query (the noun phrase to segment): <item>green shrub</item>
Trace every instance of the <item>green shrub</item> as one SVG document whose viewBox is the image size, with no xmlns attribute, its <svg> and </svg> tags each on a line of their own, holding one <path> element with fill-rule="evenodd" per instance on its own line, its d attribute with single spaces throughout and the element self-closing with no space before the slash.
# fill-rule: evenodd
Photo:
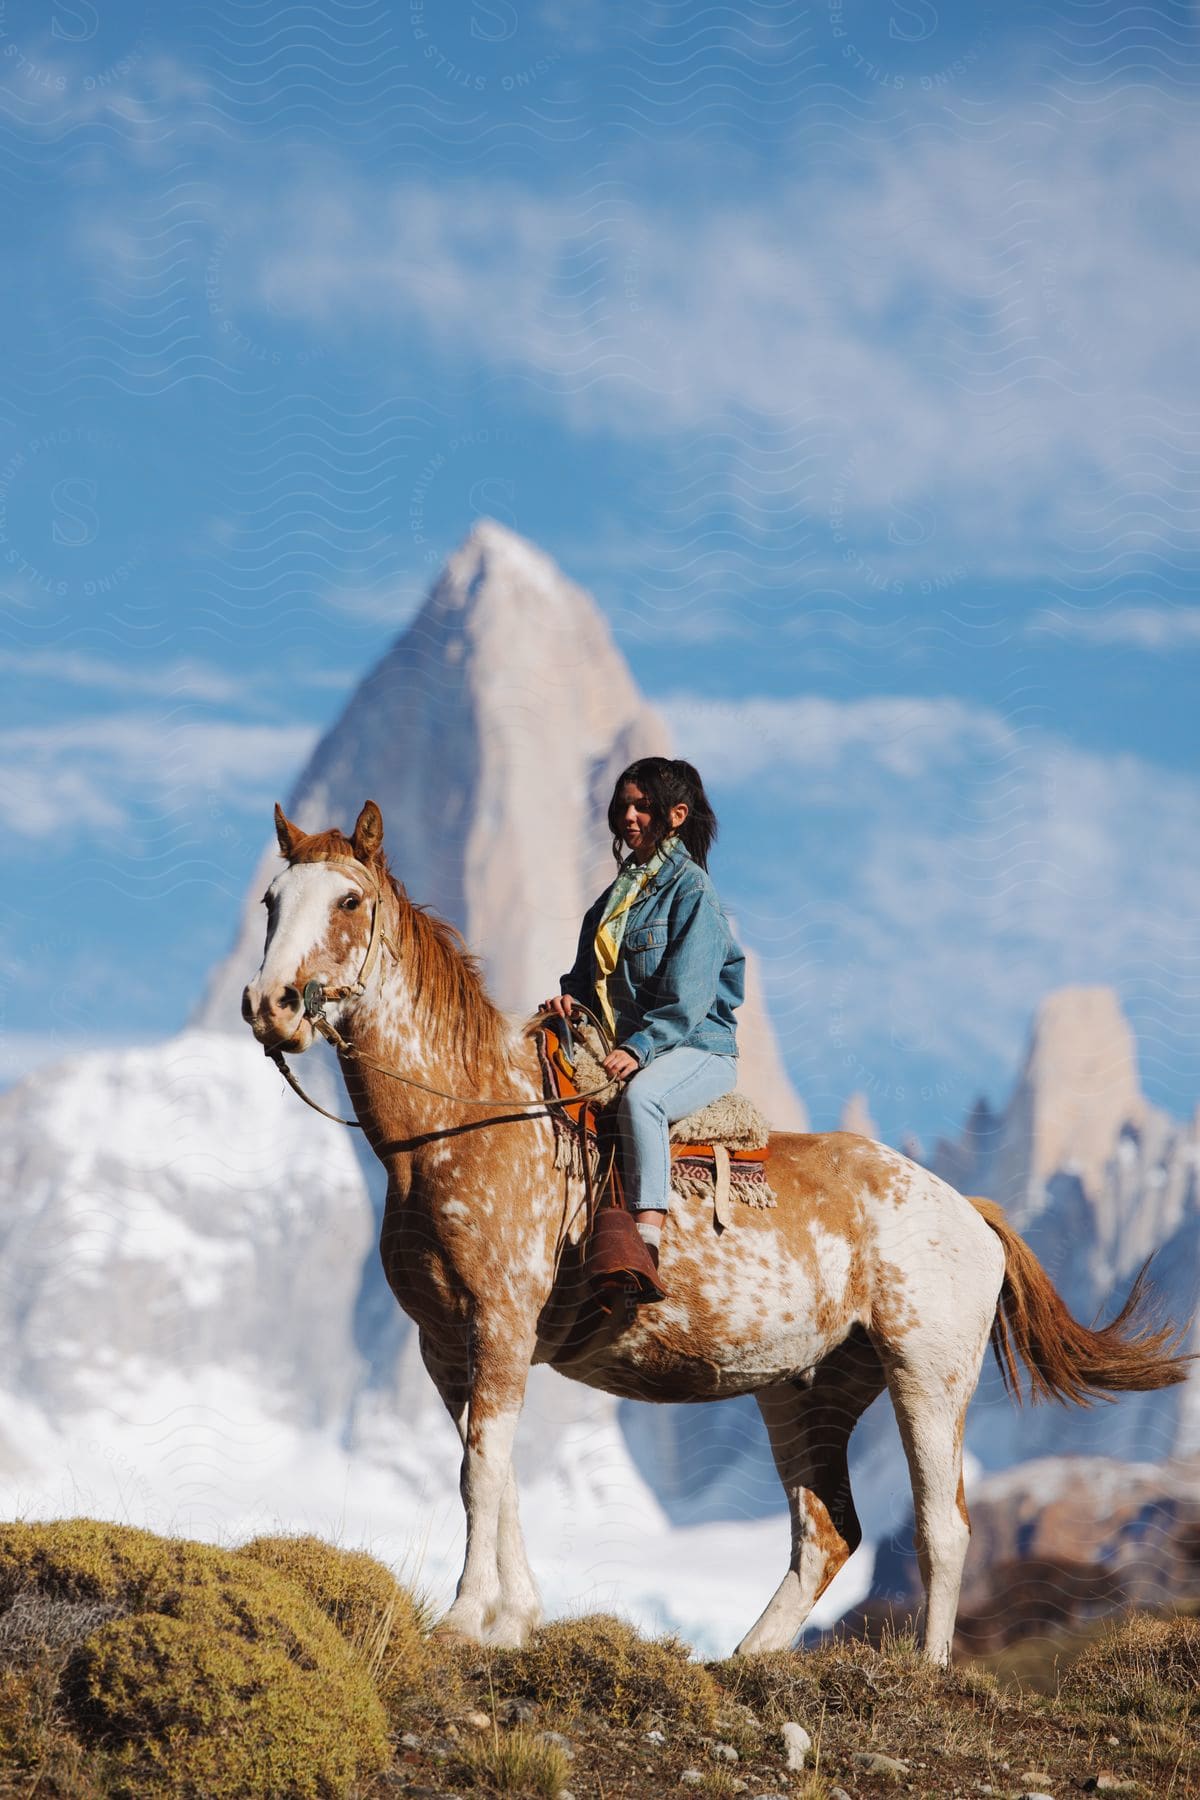
<svg viewBox="0 0 1200 1800">
<path fill-rule="evenodd" d="M 431 1659 L 422 1611 L 410 1592 L 400 1586 L 386 1566 L 365 1552 L 339 1550 L 314 1536 L 262 1536 L 241 1547 L 240 1555 L 281 1573 L 305 1591 L 366 1663 L 383 1702 L 393 1716 L 407 1698 L 419 1690 L 430 1668 Z"/>
<path fill-rule="evenodd" d="M 7 1637 L 12 1677 L 23 1666 L 50 1680 L 59 1715 L 79 1746 L 112 1771 L 113 1795 L 205 1796 L 205 1800 L 343 1795 L 358 1778 L 385 1766 L 389 1753 L 386 1717 L 366 1663 L 298 1584 L 279 1571 L 234 1552 L 90 1520 L 0 1526 L 0 1641 Z M 37 1762 L 37 1743 L 5 1733 L 0 1739 L 8 1769 Z M 43 1762 L 55 1733 L 42 1732 Z M 43 1779 L 41 1792 L 60 1792 Z"/>
<path fill-rule="evenodd" d="M 1063 1676 L 1059 1697 L 1065 1704 L 1078 1708 L 1154 1720 L 1200 1718 L 1200 1619 L 1188 1617 L 1160 1618 L 1137 1614 L 1087 1648 Z"/>
<path fill-rule="evenodd" d="M 496 1652 L 489 1667 L 496 1694 L 529 1696 L 553 1710 L 589 1709 L 620 1725 L 633 1724 L 649 1713 L 658 1713 L 664 1721 L 709 1729 L 713 1723 L 718 1695 L 711 1676 L 689 1658 L 688 1647 L 675 1638 L 645 1639 L 623 1621 L 606 1615 L 594 1615 L 584 1619 L 554 1623 L 540 1630 L 525 1650 Z"/>
<path fill-rule="evenodd" d="M 60 1670 L 58 1663 L 30 1661 L 22 1669 L 0 1669 L 0 1795 L 45 1796 L 45 1800 L 97 1800 L 106 1791 L 96 1772 L 94 1756 L 82 1745 L 63 1713 L 58 1690 Z"/>
<path fill-rule="evenodd" d="M 136 1610 L 156 1578 L 166 1570 L 179 1544 L 146 1531 L 84 1519 L 73 1519 L 43 1523 L 0 1523 L 0 1607 L 7 1608 L 21 1591 L 31 1589 L 54 1600 L 69 1602 L 96 1602 Z"/>
<path fill-rule="evenodd" d="M 310 1800 L 347 1793 L 361 1769 L 383 1767 L 388 1751 L 377 1699 L 352 1659 L 318 1654 L 302 1663 L 279 1639 L 251 1637 L 160 1614 L 139 1614 L 108 1623 L 76 1652 L 68 1672 L 68 1691 L 75 1718 L 108 1750 L 114 1794 L 162 1793 L 232 1800 L 247 1796 Z"/>
</svg>

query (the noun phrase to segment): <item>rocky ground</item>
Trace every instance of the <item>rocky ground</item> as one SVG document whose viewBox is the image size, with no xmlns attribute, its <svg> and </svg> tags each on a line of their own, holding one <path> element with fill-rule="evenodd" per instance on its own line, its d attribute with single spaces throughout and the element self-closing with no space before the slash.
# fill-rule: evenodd
<svg viewBox="0 0 1200 1800">
<path fill-rule="evenodd" d="M 617 1619 L 596 1616 L 546 1625 L 523 1651 L 488 1650 L 440 1639 L 420 1605 L 377 1560 L 309 1538 L 261 1538 L 232 1551 L 89 1520 L 0 1525 L 0 1800 L 381 1800 L 385 1796 L 528 1796 L 530 1800 L 618 1800 L 618 1796 L 749 1796 L 751 1800 L 865 1800 L 874 1795 L 1064 1797 L 1087 1791 L 1150 1797 L 1200 1795 L 1200 1618 L 1133 1614 L 1052 1644 L 1011 1646 L 992 1668 L 966 1661 L 945 1672 L 924 1664 L 910 1635 L 887 1633 L 877 1645 L 850 1638 L 805 1651 L 701 1665 L 678 1640 L 647 1638 Z"/>
<path fill-rule="evenodd" d="M 853 1641 L 806 1653 L 700 1666 L 666 1659 L 637 1678 L 643 1643 L 616 1622 L 594 1619 L 549 1628 L 534 1651 L 510 1655 L 457 1652 L 454 1676 L 461 1685 L 453 1704 L 414 1704 L 393 1765 L 375 1791 L 469 1799 L 480 1791 L 610 1800 L 623 1796 L 747 1795 L 750 1800 L 862 1800 L 875 1795 L 1060 1797 L 1089 1791 L 1160 1797 L 1200 1795 L 1200 1623 L 1135 1618 L 1098 1637 L 1059 1678 L 1054 1696 L 974 1664 L 939 1673 L 922 1664 L 910 1637 L 877 1648 Z M 1046 1657 L 1027 1672 L 1047 1681 Z"/>
</svg>

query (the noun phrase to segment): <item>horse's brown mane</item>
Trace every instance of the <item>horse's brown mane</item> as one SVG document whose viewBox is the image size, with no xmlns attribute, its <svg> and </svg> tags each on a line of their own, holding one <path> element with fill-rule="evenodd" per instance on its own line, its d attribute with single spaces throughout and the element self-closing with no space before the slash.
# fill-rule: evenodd
<svg viewBox="0 0 1200 1800">
<path fill-rule="evenodd" d="M 412 974 L 413 999 L 418 1023 L 429 1030 L 435 1041 L 445 1037 L 448 1020 L 453 1019 L 452 1036 L 466 1072 L 473 1080 L 504 1059 L 505 1020 L 487 993 L 478 961 L 454 926 L 410 899 L 402 883 L 392 873 L 385 854 L 379 850 L 368 864 L 397 900 L 398 950 Z M 335 828 L 300 838 L 293 846 L 289 860 L 294 863 L 359 858 L 351 841 Z"/>
</svg>

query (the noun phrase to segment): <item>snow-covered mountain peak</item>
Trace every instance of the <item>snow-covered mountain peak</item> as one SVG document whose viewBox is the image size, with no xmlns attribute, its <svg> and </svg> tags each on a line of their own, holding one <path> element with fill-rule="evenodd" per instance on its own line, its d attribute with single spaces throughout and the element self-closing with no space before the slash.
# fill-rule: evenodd
<svg viewBox="0 0 1200 1800">
<path fill-rule="evenodd" d="M 433 610 L 469 612 L 511 594 L 527 598 L 536 593 L 553 607 L 566 609 L 583 591 L 568 582 L 550 554 L 499 521 L 485 517 L 477 520 L 464 540 L 450 556 L 426 603 Z"/>
<path fill-rule="evenodd" d="M 90 1053 L 32 1075 L 0 1099 L 0 1184 L 8 1197 L 3 1220 L 4 1274 L 0 1279 L 0 1339 L 5 1367 L 24 1392 L 57 1417 L 100 1404 L 136 1409 L 148 1372 L 169 1369 L 185 1380 L 202 1368 L 223 1367 L 255 1386 L 268 1413 L 309 1424 L 338 1424 L 363 1373 L 351 1330 L 363 1263 L 375 1241 L 372 1208 L 350 1139 L 298 1104 L 253 1041 L 194 1030 L 153 1048 Z"/>
<path fill-rule="evenodd" d="M 381 805 L 390 861 L 412 896 L 456 924 L 483 959 L 490 992 L 502 1008 L 525 1016 L 573 959 L 580 918 L 614 872 L 605 814 L 614 781 L 631 759 L 671 751 L 666 726 L 643 698 L 598 606 L 547 554 L 495 520 L 482 519 L 449 558 L 418 616 L 360 684 L 300 775 L 285 805 L 289 815 L 310 831 L 337 824 L 348 830 L 368 794 Z M 239 1007 L 241 990 L 261 959 L 263 923 L 257 899 L 279 862 L 273 840 L 248 885 L 235 948 L 214 972 L 196 1022 L 213 1029 L 244 1033 Z M 786 1079 L 752 968 L 741 1028 L 744 1083 L 778 1127 L 804 1128 L 805 1112 Z"/>
</svg>

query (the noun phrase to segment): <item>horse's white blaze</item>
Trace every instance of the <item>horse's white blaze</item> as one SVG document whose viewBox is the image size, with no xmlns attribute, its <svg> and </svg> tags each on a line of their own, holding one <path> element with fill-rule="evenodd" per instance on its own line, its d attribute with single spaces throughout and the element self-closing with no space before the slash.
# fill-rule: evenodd
<svg viewBox="0 0 1200 1800">
<path fill-rule="evenodd" d="M 275 903 L 275 915 L 257 980 L 260 991 L 267 993 L 296 984 L 297 973 L 313 960 L 314 952 L 327 934 L 331 913 L 338 901 L 352 893 L 363 893 L 360 885 L 326 862 L 292 865 L 277 876 L 268 889 Z M 355 971 L 334 969 L 324 957 L 322 968 L 313 970 L 315 977 L 334 985 Z"/>
</svg>

